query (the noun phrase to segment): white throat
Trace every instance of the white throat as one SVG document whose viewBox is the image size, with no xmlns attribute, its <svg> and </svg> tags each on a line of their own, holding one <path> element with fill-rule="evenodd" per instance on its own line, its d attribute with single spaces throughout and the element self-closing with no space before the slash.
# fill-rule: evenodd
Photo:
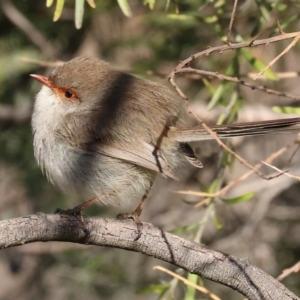
<svg viewBox="0 0 300 300">
<path fill-rule="evenodd" d="M 37 95 L 34 107 L 32 118 L 32 126 L 34 138 L 34 153 L 35 157 L 43 172 L 45 171 L 48 178 L 53 181 L 49 167 L 54 164 L 55 158 L 54 147 L 57 146 L 57 142 L 55 138 L 55 132 L 59 125 L 60 119 L 58 112 L 60 110 L 59 103 L 59 99 L 57 99 L 57 95 L 47 86 L 43 86 L 39 93 Z"/>
</svg>

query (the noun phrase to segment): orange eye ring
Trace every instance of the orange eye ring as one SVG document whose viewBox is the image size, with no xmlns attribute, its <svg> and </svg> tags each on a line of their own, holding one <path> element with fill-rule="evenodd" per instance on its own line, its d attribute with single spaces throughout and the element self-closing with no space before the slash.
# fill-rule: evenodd
<svg viewBox="0 0 300 300">
<path fill-rule="evenodd" d="M 62 100 L 69 101 L 78 100 L 78 97 L 76 92 L 72 89 L 68 89 L 60 87 L 56 87 L 58 88 L 53 88 L 53 89 L 58 95 Z"/>
</svg>

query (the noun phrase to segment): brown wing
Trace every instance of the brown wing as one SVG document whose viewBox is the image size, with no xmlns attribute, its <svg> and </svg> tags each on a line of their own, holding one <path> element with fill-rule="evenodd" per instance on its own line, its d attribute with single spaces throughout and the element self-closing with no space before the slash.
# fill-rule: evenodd
<svg viewBox="0 0 300 300">
<path fill-rule="evenodd" d="M 156 172 L 161 173 L 176 180 L 179 180 L 174 173 L 169 167 L 167 162 L 161 153 L 161 151 L 154 146 L 147 143 L 140 144 L 138 149 L 134 148 L 129 149 L 121 148 L 120 145 L 115 145 L 112 143 L 104 145 L 95 143 L 84 147 L 84 148 L 110 157 L 120 159 L 131 163 L 145 168 Z"/>
</svg>

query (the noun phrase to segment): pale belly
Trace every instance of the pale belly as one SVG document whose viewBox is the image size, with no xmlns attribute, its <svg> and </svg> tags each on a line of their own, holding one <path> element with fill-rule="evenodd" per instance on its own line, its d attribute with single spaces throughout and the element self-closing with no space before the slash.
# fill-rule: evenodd
<svg viewBox="0 0 300 300">
<path fill-rule="evenodd" d="M 84 201 L 92 198 L 97 197 L 100 203 L 109 205 L 118 206 L 126 210 L 136 207 L 144 194 L 149 188 L 151 183 L 155 177 L 155 173 L 144 169 L 128 162 L 91 152 L 86 152 L 81 150 L 77 150 L 64 143 L 57 143 L 49 149 L 44 143 L 43 149 L 35 149 L 36 158 L 50 181 L 68 194 L 72 194 L 76 193 L 82 197 Z"/>
</svg>

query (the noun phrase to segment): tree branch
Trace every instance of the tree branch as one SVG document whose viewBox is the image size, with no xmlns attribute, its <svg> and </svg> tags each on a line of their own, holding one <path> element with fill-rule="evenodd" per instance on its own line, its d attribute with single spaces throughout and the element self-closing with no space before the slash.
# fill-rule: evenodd
<svg viewBox="0 0 300 300">
<path fill-rule="evenodd" d="M 224 253 L 210 249 L 206 246 L 189 241 L 177 236 L 163 231 L 147 223 L 143 223 L 142 236 L 135 242 L 137 234 L 136 225 L 131 221 L 126 221 L 83 217 L 84 225 L 75 217 L 66 215 L 47 215 L 41 213 L 18 218 L 0 221 L 0 249 L 40 241 L 65 241 L 82 244 L 90 244 L 100 246 L 120 248 L 148 255 L 167 262 L 203 277 L 230 287 L 238 291 L 251 300 L 271 300 L 300 299 L 289 291 L 278 281 L 254 266 L 244 259 L 240 259 Z"/>
</svg>

